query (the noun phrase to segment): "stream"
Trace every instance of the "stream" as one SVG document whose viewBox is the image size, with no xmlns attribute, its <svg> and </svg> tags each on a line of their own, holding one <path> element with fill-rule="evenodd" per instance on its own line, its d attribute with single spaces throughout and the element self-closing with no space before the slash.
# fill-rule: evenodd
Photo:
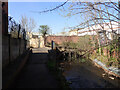
<svg viewBox="0 0 120 90">
<path fill-rule="evenodd" d="M 69 84 L 70 88 L 73 88 L 71 89 L 76 88 L 116 88 L 120 87 L 119 85 L 120 83 L 120 79 L 117 78 L 106 73 L 105 72 L 105 71 L 100 68 L 96 67 L 91 60 L 90 60 L 83 58 L 78 59 L 80 60 L 69 61 L 65 61 L 60 64 L 62 67 L 63 68 L 64 68 L 63 74 L 65 78 Z"/>
</svg>

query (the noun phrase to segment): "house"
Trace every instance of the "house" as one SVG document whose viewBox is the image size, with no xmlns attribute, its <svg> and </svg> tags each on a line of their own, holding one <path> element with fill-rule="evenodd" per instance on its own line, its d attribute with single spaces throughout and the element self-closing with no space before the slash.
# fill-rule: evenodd
<svg viewBox="0 0 120 90">
<path fill-rule="evenodd" d="M 54 36 L 69 36 L 69 32 L 59 32 L 61 33 L 58 33 Z"/>
<path fill-rule="evenodd" d="M 30 47 L 36 48 L 43 47 L 44 47 L 44 38 L 42 37 L 43 36 L 36 32 L 29 33 L 28 31 L 29 43 L 30 41 Z"/>
<path fill-rule="evenodd" d="M 118 34 L 118 29 L 120 28 L 118 24 L 119 23 L 113 22 L 110 23 L 109 21 L 108 23 L 98 24 L 94 25 L 90 27 L 87 27 L 83 29 L 78 30 L 78 36 L 91 35 L 97 35 L 97 33 L 101 33 L 102 30 L 104 30 L 106 35 L 109 40 L 113 40 L 113 36 L 114 38 L 115 34 Z"/>
<path fill-rule="evenodd" d="M 78 29 L 74 29 L 69 31 L 69 35 L 71 36 L 75 35 L 78 36 Z"/>
</svg>

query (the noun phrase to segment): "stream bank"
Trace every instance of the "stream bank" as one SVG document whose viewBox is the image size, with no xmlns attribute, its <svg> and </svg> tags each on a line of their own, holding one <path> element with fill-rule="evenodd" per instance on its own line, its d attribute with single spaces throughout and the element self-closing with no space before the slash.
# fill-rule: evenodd
<svg viewBox="0 0 120 90">
<path fill-rule="evenodd" d="M 50 54 L 50 57 L 54 57 L 55 60 L 51 59 L 52 60 L 53 60 L 55 64 L 54 63 L 54 67 L 57 67 L 57 70 L 60 70 L 65 79 L 65 81 L 69 87 L 73 89 L 74 88 L 119 88 L 120 79 L 109 74 L 105 72 L 102 68 L 96 67 L 96 66 L 90 59 L 83 57 L 82 57 L 78 55 L 69 55 L 69 53 L 65 53 L 62 51 L 57 50 L 57 52 L 56 50 L 52 56 Z M 72 56 L 72 58 L 70 57 L 68 56 Z M 56 73 L 56 70 L 55 71 Z"/>
</svg>

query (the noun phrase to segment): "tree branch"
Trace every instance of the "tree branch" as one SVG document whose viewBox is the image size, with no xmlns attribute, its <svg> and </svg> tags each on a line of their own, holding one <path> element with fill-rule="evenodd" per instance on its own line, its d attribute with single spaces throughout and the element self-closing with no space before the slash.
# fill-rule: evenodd
<svg viewBox="0 0 120 90">
<path fill-rule="evenodd" d="M 43 13 L 50 12 L 55 10 L 65 5 L 69 0 L 67 0 L 67 1 L 60 5 L 55 7 L 55 8 L 50 9 L 43 11 L 38 12 L 34 11 L 34 12 L 42 14 L 40 13 Z"/>
</svg>

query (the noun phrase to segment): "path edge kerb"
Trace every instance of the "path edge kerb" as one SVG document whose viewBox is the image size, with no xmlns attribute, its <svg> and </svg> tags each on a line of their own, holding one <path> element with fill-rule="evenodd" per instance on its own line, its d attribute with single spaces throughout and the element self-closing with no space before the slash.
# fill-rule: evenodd
<svg viewBox="0 0 120 90">
<path fill-rule="evenodd" d="M 2 88 L 5 89 L 6 89 L 10 87 L 14 82 L 17 77 L 18 76 L 25 65 L 29 57 L 32 52 L 32 49 L 30 49 L 26 51 L 26 55 L 24 56 L 22 61 L 18 67 L 16 71 L 17 72 L 12 73 L 14 74 L 12 75 L 10 80 L 6 83 L 5 87 Z"/>
</svg>

